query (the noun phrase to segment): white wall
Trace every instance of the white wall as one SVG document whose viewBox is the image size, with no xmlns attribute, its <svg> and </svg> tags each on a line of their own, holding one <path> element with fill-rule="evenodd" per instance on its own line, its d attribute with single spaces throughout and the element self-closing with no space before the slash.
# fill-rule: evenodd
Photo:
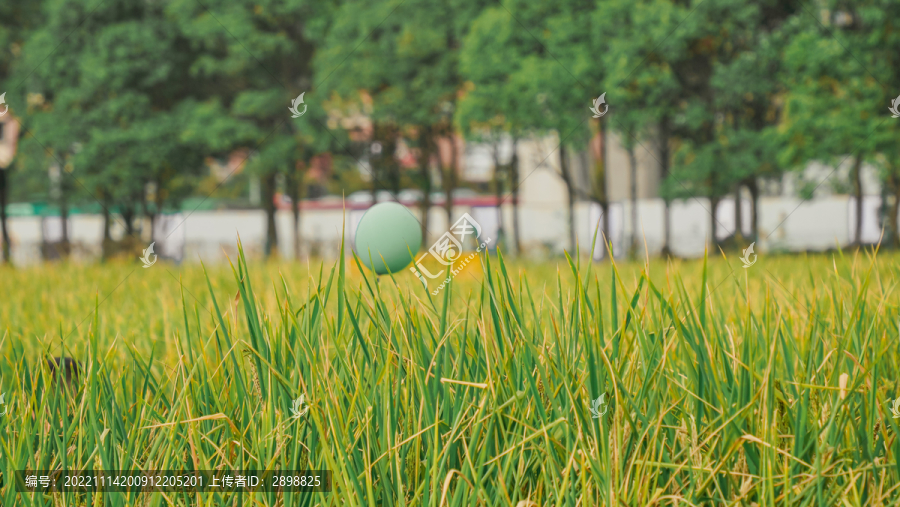
<svg viewBox="0 0 900 507">
<path fill-rule="evenodd" d="M 855 208 L 852 197 L 831 196 L 809 201 L 786 197 L 760 198 L 758 252 L 781 250 L 789 251 L 820 250 L 849 245 L 853 237 Z M 185 218 L 173 217 L 166 232 L 172 232 L 175 246 L 183 244 L 184 262 L 223 262 L 226 255 L 236 257 L 236 243 L 239 234 L 248 257 L 262 256 L 265 238 L 265 213 L 261 210 L 243 211 L 196 211 Z M 569 247 L 566 207 L 539 202 L 519 207 L 521 240 L 525 256 L 537 258 L 560 253 Z M 340 210 L 316 210 L 301 213 L 301 231 L 304 255 L 316 251 L 321 257 L 334 258 L 339 252 L 342 227 L 349 251 L 360 213 Z M 703 256 L 710 228 L 709 201 L 704 198 L 673 202 L 670 207 L 671 249 L 674 254 L 683 257 Z M 19 265 L 40 262 L 41 217 L 16 217 L 9 220 L 14 262 Z M 70 235 L 75 260 L 91 261 L 99 257 L 103 223 L 100 215 L 76 215 L 70 218 Z M 645 242 L 651 256 L 659 254 L 663 243 L 664 204 L 661 199 L 638 200 L 638 223 L 639 253 L 643 256 Z M 617 202 L 610 205 L 610 239 L 617 257 L 626 254 L 632 232 L 630 202 Z M 599 204 L 578 201 L 574 210 L 576 239 L 582 254 L 587 256 L 600 218 Z M 881 234 L 876 214 L 881 198 L 873 196 L 864 198 L 863 242 L 877 242 Z M 279 236 L 279 253 L 286 258 L 293 258 L 293 217 L 289 211 L 277 213 L 276 225 Z M 734 201 L 724 200 L 719 205 L 717 234 L 721 238 L 734 233 Z M 427 247 L 448 228 L 444 208 L 433 207 L 429 214 Z M 453 214 L 458 217 L 466 212 L 481 217 L 495 216 L 490 208 L 457 207 Z M 513 208 L 508 203 L 503 206 L 504 225 L 512 248 Z M 165 240 L 158 232 L 156 253 L 177 258 L 166 250 Z M 486 231 L 496 235 L 496 221 L 484 219 Z M 745 233 L 749 234 L 749 203 L 744 202 Z M 113 222 L 113 237 L 120 238 L 123 232 L 119 222 Z M 598 238 L 596 258 L 605 255 L 602 239 Z M 411 212 L 418 217 L 418 210 L 412 207 Z"/>
</svg>

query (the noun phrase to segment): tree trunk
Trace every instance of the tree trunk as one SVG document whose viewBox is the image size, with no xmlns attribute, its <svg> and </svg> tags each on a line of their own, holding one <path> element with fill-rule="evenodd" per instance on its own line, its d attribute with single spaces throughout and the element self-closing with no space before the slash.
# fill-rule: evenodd
<svg viewBox="0 0 900 507">
<path fill-rule="evenodd" d="M 669 152 L 669 139 L 671 136 L 671 125 L 669 125 L 669 115 L 665 113 L 659 123 L 659 148 L 661 181 L 664 182 L 669 178 L 669 169 L 670 171 L 669 159 L 671 155 Z M 663 198 L 663 241 L 661 253 L 663 257 L 668 257 L 672 254 L 671 243 L 672 235 L 670 202 L 668 198 Z"/>
<path fill-rule="evenodd" d="M 398 201 L 398 194 L 400 190 L 400 168 L 395 156 L 399 135 L 399 131 L 393 123 L 387 122 L 375 122 L 373 126 L 372 143 L 378 143 L 380 151 L 373 154 L 370 144 L 369 154 L 372 182 L 371 192 L 373 204 L 377 203 L 377 190 L 386 190 L 391 196 L 391 200 Z"/>
<path fill-rule="evenodd" d="M 757 182 L 755 177 L 752 177 L 747 180 L 745 184 L 751 196 L 751 211 L 750 222 L 751 229 L 750 236 L 754 243 L 758 238 L 758 212 L 759 190 Z"/>
<path fill-rule="evenodd" d="M 154 194 L 151 203 L 153 206 L 151 210 L 148 205 L 148 215 L 150 231 L 150 243 L 155 243 L 157 239 L 155 236 L 155 232 L 157 219 L 161 214 L 161 196 L 160 196 L 162 185 L 161 178 L 157 177 L 154 182 Z"/>
<path fill-rule="evenodd" d="M 11 251 L 7 220 L 7 215 L 6 211 L 8 202 L 8 177 L 9 169 L 4 169 L 0 168 L 0 241 L 2 241 L 2 262 L 5 264 L 11 264 Z"/>
<path fill-rule="evenodd" d="M 122 208 L 121 215 L 125 223 L 125 233 L 120 244 L 116 246 L 116 255 L 123 253 L 131 254 L 136 251 L 140 252 L 142 241 L 137 232 L 135 222 L 138 216 L 137 204 L 140 200 L 136 195 L 132 195 L 129 200 L 130 204 Z"/>
<path fill-rule="evenodd" d="M 431 159 L 435 152 L 435 145 L 430 128 L 425 134 L 423 141 L 424 148 L 419 162 L 420 170 L 422 197 L 419 202 L 421 221 L 420 219 L 421 232 L 423 241 L 420 250 L 424 251 L 428 249 L 428 225 L 431 203 Z"/>
<path fill-rule="evenodd" d="M 863 195 L 861 177 L 861 170 L 862 156 L 855 156 L 854 163 L 852 169 L 852 174 L 854 186 L 854 190 L 856 201 L 855 205 L 856 209 L 854 242 L 854 245 L 858 246 L 861 244 L 862 230 Z"/>
<path fill-rule="evenodd" d="M 631 233 L 629 251 L 629 256 L 633 258 L 637 256 L 639 242 L 638 237 L 638 219 L 637 196 L 637 165 L 636 158 L 633 146 L 627 148 L 628 153 L 630 176 L 631 224 Z"/>
<path fill-rule="evenodd" d="M 278 247 L 278 242 L 275 218 L 276 209 L 274 200 L 276 189 L 276 172 L 269 172 L 263 176 L 263 203 L 266 214 L 266 237 L 264 253 L 267 258 L 277 255 Z"/>
<path fill-rule="evenodd" d="M 125 227 L 125 237 L 124 239 L 128 240 L 132 238 L 134 233 L 134 224 L 133 224 L 135 213 L 133 206 L 129 205 L 123 207 L 120 214 L 123 219 Z"/>
<path fill-rule="evenodd" d="M 494 168 L 492 176 L 495 194 L 495 209 L 497 217 L 498 227 L 498 239 L 496 245 L 500 246 L 505 239 L 503 224 L 502 207 L 502 188 L 503 172 L 499 160 L 499 141 L 492 144 L 492 151 L 494 162 Z"/>
<path fill-rule="evenodd" d="M 445 191 L 445 210 L 448 222 L 448 227 L 452 226 L 453 222 L 453 193 L 457 184 L 456 164 L 457 166 L 457 150 L 455 137 L 452 128 L 449 132 L 448 139 L 450 143 L 450 160 L 449 167 L 443 183 Z"/>
<path fill-rule="evenodd" d="M 110 231 L 111 227 L 111 214 L 109 211 L 110 202 L 106 197 L 103 201 L 103 237 L 101 249 L 101 257 L 103 261 L 107 260 L 111 254 L 111 235 Z"/>
<path fill-rule="evenodd" d="M 301 260 L 301 246 L 302 242 L 300 226 L 300 214 L 301 198 L 303 194 L 304 172 L 301 166 L 302 162 L 298 162 L 298 165 L 288 179 L 288 193 L 292 203 L 293 225 L 293 250 L 295 260 Z"/>
<path fill-rule="evenodd" d="M 513 230 L 515 250 L 517 256 L 521 256 L 521 244 L 518 194 L 519 196 L 519 161 L 517 151 L 517 147 L 518 139 L 514 137 L 512 145 L 512 155 L 509 172 L 512 199 L 513 221 Z"/>
<path fill-rule="evenodd" d="M 62 259 L 67 259 L 70 251 L 70 244 L 68 232 L 68 226 L 69 212 L 65 185 L 61 185 L 61 190 L 59 203 L 60 207 L 60 218 L 62 226 L 62 235 L 60 247 L 58 253 Z"/>
<path fill-rule="evenodd" d="M 145 239 L 143 235 L 145 222 L 149 215 L 148 210 L 146 195 L 146 182 L 141 190 L 140 205 L 140 219 L 138 231 L 139 236 L 141 240 Z"/>
<path fill-rule="evenodd" d="M 376 176 L 378 169 L 373 166 L 371 156 L 370 154 L 370 168 L 372 168 L 370 177 L 372 178 L 370 193 L 371 191 L 372 204 L 373 206 L 378 203 L 377 186 L 378 179 Z"/>
<path fill-rule="evenodd" d="M 371 187 L 370 189 L 373 206 L 378 203 L 378 198 L 377 194 L 378 188 L 378 184 L 380 180 L 379 175 L 382 170 L 382 158 L 383 148 L 381 153 L 375 154 L 372 151 L 372 146 L 375 142 L 379 142 L 379 137 L 383 131 L 378 121 L 372 123 L 372 137 L 366 150 L 368 154 L 368 159 L 371 182 Z"/>
<path fill-rule="evenodd" d="M 711 170 L 706 180 L 708 185 L 709 193 L 708 197 L 710 201 L 711 208 L 710 213 L 710 233 L 711 231 L 710 242 L 711 250 L 715 250 L 719 245 L 717 234 L 717 209 L 721 199 L 721 195 L 717 195 L 720 187 L 717 183 L 717 171 Z M 707 122 L 700 137 L 703 143 L 711 143 L 715 137 L 715 122 Z M 714 119 L 716 116 L 716 108 L 712 105 L 712 96 L 707 96 L 703 99 L 707 102 L 707 110 L 713 113 Z M 713 160 L 719 160 L 718 155 Z"/>
<path fill-rule="evenodd" d="M 149 212 L 147 217 L 149 221 L 150 235 L 150 244 L 154 243 L 158 240 L 155 237 L 155 224 L 157 223 L 158 213 L 154 211 L 153 212 Z"/>
<path fill-rule="evenodd" d="M 710 197 L 711 213 L 710 211 L 711 241 L 711 246 L 714 247 L 718 245 L 717 234 L 717 209 L 720 202 L 720 198 L 716 197 Z"/>
<path fill-rule="evenodd" d="M 898 227 L 898 213 L 900 213 L 900 181 L 893 167 L 890 167 L 891 173 L 888 178 L 888 185 L 891 190 L 888 221 L 891 237 L 889 243 L 890 246 L 896 248 L 900 245 L 900 227 Z"/>
<path fill-rule="evenodd" d="M 742 186 L 739 182 L 735 187 L 735 200 L 734 204 L 735 222 L 734 242 L 739 245 L 744 244 L 745 240 L 743 234 L 743 219 L 741 201 L 741 190 Z"/>
<path fill-rule="evenodd" d="M 597 234 L 606 251 L 605 258 L 612 256 L 610 245 L 611 237 L 610 239 L 609 205 L 606 174 L 606 132 L 604 120 L 601 119 L 599 123 L 599 140 L 600 146 L 598 159 L 595 163 L 595 172 L 592 185 L 595 200 L 601 206 L 601 231 Z"/>
<path fill-rule="evenodd" d="M 54 248 L 61 259 L 67 259 L 70 252 L 70 240 L 68 232 L 68 225 L 69 213 L 68 200 L 69 188 L 66 169 L 66 164 L 60 167 L 59 178 L 59 185 L 58 204 L 60 208 L 60 218 L 62 225 L 62 235 L 59 246 Z"/>
<path fill-rule="evenodd" d="M 400 167 L 395 155 L 396 154 L 399 132 L 391 125 L 386 132 L 385 139 L 382 144 L 382 149 L 381 156 L 386 169 L 394 200 L 399 201 L 398 195 L 400 191 L 401 180 Z"/>
<path fill-rule="evenodd" d="M 570 249 L 570 253 L 574 256 L 576 245 L 574 226 L 574 191 L 572 177 L 569 166 L 568 161 L 567 151 L 564 145 L 560 145 L 559 149 L 560 153 L 560 165 L 561 175 L 567 190 L 567 213 L 568 233 Z"/>
</svg>

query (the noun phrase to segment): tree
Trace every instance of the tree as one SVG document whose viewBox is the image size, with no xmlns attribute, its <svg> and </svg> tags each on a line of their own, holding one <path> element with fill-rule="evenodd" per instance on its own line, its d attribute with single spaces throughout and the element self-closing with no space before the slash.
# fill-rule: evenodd
<svg viewBox="0 0 900 507">
<path fill-rule="evenodd" d="M 240 149 L 249 150 L 244 170 L 262 180 L 263 206 L 266 216 L 266 238 L 264 249 L 266 256 L 277 254 L 279 241 L 275 219 L 277 209 L 275 201 L 280 179 L 297 186 L 297 168 L 308 166 L 312 158 L 329 143 L 322 121 L 324 117 L 320 96 L 315 93 L 311 63 L 316 47 L 315 42 L 324 31 L 330 4 L 298 0 L 280 1 L 221 0 L 217 2 L 201 4 L 192 0 L 175 0 L 169 4 L 167 11 L 193 46 L 200 48 L 201 55 L 191 67 L 192 74 L 206 81 L 213 81 L 218 85 L 205 90 L 205 104 L 191 123 L 188 138 L 205 144 L 205 149 L 214 154 L 225 155 Z M 299 202 L 294 201 L 295 235 L 299 234 Z M 287 109 L 295 103 L 300 116 L 296 117 Z M 210 129 L 217 135 L 209 136 Z"/>
<path fill-rule="evenodd" d="M 13 117 L 16 109 L 22 109 L 25 102 L 20 100 L 21 89 L 13 88 L 17 83 L 11 77 L 16 61 L 20 57 L 23 43 L 41 23 L 42 2 L 19 3 L 15 2 L 7 2 L 0 5 L 0 46 L 6 50 L 0 53 L 0 85 L 4 93 L 11 93 L 6 99 L 6 109 L 14 102 L 14 111 L 8 109 L 4 112 L 10 115 L 0 127 L 4 130 L 0 139 L 16 139 L 19 134 L 19 124 Z M 0 255 L 0 262 L 10 263 L 10 239 L 7 220 L 7 210 L 11 178 L 9 173 L 15 170 L 14 159 L 15 149 L 8 160 L 0 160 L 0 241 L 2 248 Z"/>
<path fill-rule="evenodd" d="M 711 3 L 696 2 L 685 5 L 664 0 L 635 6 L 624 2 L 607 2 L 600 4 L 595 17 L 600 33 L 608 37 L 610 49 L 603 61 L 609 75 L 607 82 L 611 103 L 618 104 L 624 97 L 631 108 L 644 114 L 645 118 L 635 123 L 638 132 L 659 137 L 659 160 L 664 179 L 662 194 L 666 203 L 664 252 L 668 252 L 669 238 L 668 206 L 671 199 L 705 196 L 710 200 L 711 242 L 716 243 L 718 202 L 742 183 L 755 190 L 755 177 L 767 170 L 772 171 L 772 153 L 763 142 L 777 116 L 771 114 L 773 98 L 779 91 L 769 73 L 778 54 L 772 35 L 793 11 L 792 5 L 770 2 L 757 5 L 728 0 Z M 611 119 L 614 123 L 623 116 L 615 112 Z M 747 79 L 748 70 L 758 79 Z"/>
<path fill-rule="evenodd" d="M 559 144 L 544 157 L 559 156 L 560 168 L 559 175 L 567 189 L 567 236 L 570 250 L 575 250 L 574 199 L 585 196 L 570 164 L 569 151 L 574 147 L 586 147 L 590 132 L 587 127 L 589 94 L 576 76 L 581 75 L 589 64 L 590 58 L 582 43 L 590 32 L 589 21 L 580 13 L 589 3 L 571 0 L 563 3 L 541 4 L 519 1 L 484 9 L 474 23 L 463 50 L 464 73 L 472 82 L 466 96 L 471 102 L 467 105 L 466 122 L 493 122 L 508 130 L 514 139 L 527 135 L 543 136 L 555 135 Z M 512 164 L 514 201 L 519 184 L 518 161 L 514 150 L 514 160 Z M 487 106 L 480 116 L 471 113 L 481 104 Z M 583 94 L 572 93 L 573 85 L 582 88 Z"/>
<path fill-rule="evenodd" d="M 134 218 L 149 211 L 146 205 L 146 183 L 154 181 L 159 185 L 170 182 L 165 174 L 184 176 L 198 171 L 200 158 L 194 144 L 183 142 L 178 127 L 190 113 L 185 111 L 184 104 L 202 90 L 203 82 L 189 77 L 190 62 L 196 57 L 167 17 L 162 4 L 113 1 L 99 5 L 79 0 L 47 2 L 45 12 L 46 22 L 28 37 L 15 73 L 29 93 L 29 107 L 23 109 L 23 120 L 34 135 L 23 139 L 23 149 L 34 151 L 41 150 L 50 155 L 45 159 L 31 158 L 30 170 L 46 171 L 48 163 L 59 167 L 62 176 L 58 200 L 63 221 L 67 218 L 70 194 L 77 193 L 82 201 L 99 202 L 104 212 L 104 257 L 110 254 L 110 224 L 112 210 L 119 209 L 126 236 L 126 247 L 139 243 Z M 167 193 L 161 190 L 157 195 L 159 206 Z"/>
<path fill-rule="evenodd" d="M 477 10 L 477 5 L 465 0 L 442 1 L 428 0 L 408 0 L 404 2 L 370 2 L 351 0 L 341 5 L 335 16 L 335 22 L 327 36 L 325 49 L 317 55 L 316 69 L 324 88 L 337 101 L 356 101 L 363 110 L 363 99 L 371 98 L 371 109 L 368 113 L 376 124 L 396 126 L 394 133 L 410 136 L 404 139 L 414 145 L 419 151 L 420 184 L 423 188 L 425 206 L 422 214 L 423 230 L 427 229 L 427 208 L 430 185 L 429 164 L 439 154 L 438 142 L 441 138 L 451 145 L 449 160 L 437 157 L 441 163 L 440 177 L 445 196 L 445 209 L 449 225 L 453 223 L 452 210 L 454 188 L 457 184 L 455 131 L 453 125 L 457 99 L 464 83 L 459 71 L 459 49 L 466 31 Z M 371 174 L 373 179 L 380 181 L 379 175 Z"/>
<path fill-rule="evenodd" d="M 517 149 L 519 139 L 529 135 L 527 108 L 522 107 L 522 95 L 527 93 L 513 77 L 520 71 L 520 64 L 528 35 L 517 28 L 506 10 L 500 7 L 485 8 L 473 22 L 464 42 L 460 57 L 461 74 L 467 81 L 456 114 L 456 121 L 460 131 L 469 138 L 489 143 L 492 147 L 494 162 L 494 185 L 497 198 L 498 217 L 502 228 L 502 203 L 508 196 L 503 195 L 504 179 L 509 190 L 513 211 L 512 235 L 516 254 L 521 254 L 518 201 L 519 177 Z M 507 137 L 511 138 L 512 148 L 511 159 L 506 167 L 502 166 L 499 159 L 499 147 Z"/>
<path fill-rule="evenodd" d="M 678 36 L 677 28 L 682 15 L 687 15 L 679 6 L 668 0 L 636 4 L 621 1 L 601 2 L 590 16 L 596 29 L 591 40 L 593 53 L 602 55 L 596 66 L 603 69 L 605 76 L 600 76 L 610 104 L 611 113 L 600 121 L 618 131 L 629 157 L 632 186 L 636 180 L 635 150 L 650 150 L 650 156 L 659 162 L 662 180 L 669 178 L 672 159 L 673 118 L 678 115 L 682 102 L 682 93 L 672 68 L 670 36 Z M 664 210 L 663 255 L 670 254 L 670 195 L 663 190 Z M 636 224 L 636 188 L 632 187 L 632 222 Z M 637 235 L 633 234 L 630 249 L 635 252 Z"/>
<path fill-rule="evenodd" d="M 714 141 L 727 154 L 728 182 L 734 182 L 735 216 L 735 232 L 731 239 L 739 248 L 746 243 L 742 233 L 743 217 L 741 202 L 741 188 L 748 188 L 751 198 L 750 228 L 752 240 L 756 242 L 758 231 L 758 179 L 782 177 L 781 165 L 777 161 L 778 142 L 775 130 L 781 119 L 780 98 L 785 92 L 781 77 L 786 71 L 783 64 L 783 50 L 793 34 L 792 22 L 799 10 L 797 2 L 775 2 L 730 10 L 733 27 L 715 69 L 711 84 L 715 91 L 717 113 L 721 119 L 721 127 Z"/>
<path fill-rule="evenodd" d="M 785 147 L 780 154 L 783 162 L 801 168 L 807 161 L 817 159 L 836 164 L 846 161 L 851 165 L 850 174 L 856 205 L 856 216 L 854 244 L 861 243 L 863 197 L 861 181 L 861 166 L 866 162 L 876 166 L 892 197 L 887 215 L 888 243 L 898 246 L 897 216 L 900 176 L 896 162 L 898 126 L 887 111 L 897 91 L 885 86 L 900 79 L 896 61 L 900 38 L 892 26 L 900 11 L 894 2 L 873 0 L 856 3 L 827 2 L 827 18 L 817 20 L 806 17 L 797 21 L 797 33 L 786 51 L 785 60 L 791 71 L 787 78 L 790 91 L 785 100 L 785 120 L 779 131 L 785 140 Z"/>
<path fill-rule="evenodd" d="M 573 253 L 576 248 L 574 205 L 576 198 L 590 198 L 608 208 L 608 203 L 598 197 L 605 196 L 605 160 L 599 161 L 604 164 L 601 184 L 602 194 L 590 196 L 582 189 L 583 183 L 578 181 L 571 165 L 575 152 L 586 148 L 591 137 L 590 121 L 592 116 L 589 107 L 593 99 L 602 93 L 586 84 L 603 82 L 604 70 L 596 68 L 595 56 L 588 43 L 594 29 L 589 16 L 583 15 L 595 6 L 593 2 L 582 0 L 568 0 L 560 3 L 527 7 L 523 5 L 516 11 L 518 19 L 527 26 L 536 47 L 524 61 L 520 73 L 515 78 L 522 88 L 531 87 L 532 95 L 538 102 L 538 107 L 532 109 L 531 124 L 547 132 L 557 132 L 559 142 L 560 176 L 567 189 L 567 224 L 570 248 Z M 601 143 L 605 144 L 605 131 L 601 120 Z M 590 188 L 598 189 L 596 182 Z M 604 209 L 602 214 L 606 216 L 608 210 Z"/>
</svg>

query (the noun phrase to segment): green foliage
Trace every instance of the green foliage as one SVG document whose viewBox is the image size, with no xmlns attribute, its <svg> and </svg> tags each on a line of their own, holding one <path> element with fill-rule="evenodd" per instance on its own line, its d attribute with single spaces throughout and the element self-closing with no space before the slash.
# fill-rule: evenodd
<svg viewBox="0 0 900 507">
<path fill-rule="evenodd" d="M 180 126 L 193 116 L 191 104 L 197 100 L 198 88 L 190 86 L 186 63 L 192 57 L 158 3 L 135 4 L 114 1 L 100 6 L 88 16 L 93 4 L 85 1 L 46 1 L 43 12 L 44 23 L 28 35 L 12 76 L 24 84 L 8 99 L 30 133 L 21 140 L 22 151 L 34 155 L 26 158 L 27 169 L 44 172 L 49 164 L 58 163 L 66 174 L 63 193 L 76 189 L 82 199 L 133 209 L 137 202 L 143 202 L 146 183 L 154 183 L 164 190 L 168 198 L 177 200 L 191 190 L 191 184 L 183 177 L 198 172 L 203 159 L 197 145 L 182 139 Z"/>
<path fill-rule="evenodd" d="M 264 179 L 280 173 L 298 181 L 314 156 L 330 152 L 345 158 L 336 167 L 354 166 L 366 153 L 358 135 L 344 120 L 363 113 L 374 122 L 373 137 L 391 151 L 401 140 L 416 150 L 420 167 L 436 152 L 435 140 L 457 130 L 472 139 L 493 142 L 506 135 L 516 138 L 556 134 L 566 148 L 582 149 L 599 126 L 617 131 L 626 149 L 649 150 L 659 159 L 654 140 L 665 128 L 669 159 L 658 161 L 669 170 L 660 192 L 667 198 L 722 197 L 762 178 L 776 178 L 815 159 L 833 164 L 854 153 L 879 168 L 892 193 L 900 194 L 900 167 L 895 162 L 897 122 L 886 122 L 897 65 L 892 64 L 900 44 L 891 24 L 899 8 L 889 0 L 869 0 L 852 5 L 830 0 L 818 11 L 803 2 L 674 1 L 574 0 L 546 3 L 514 1 L 498 5 L 462 0 L 357 1 L 249 0 L 174 0 L 134 4 L 117 0 L 96 6 L 85 0 L 48 0 L 26 10 L 12 5 L 0 7 L 0 44 L 11 49 L 0 58 L 0 85 L 22 84 L 6 98 L 26 126 L 15 167 L 43 174 L 52 161 L 73 174 L 62 190 L 82 201 L 102 201 L 115 207 L 129 207 L 142 200 L 148 182 L 161 187 L 162 206 L 196 193 L 206 157 L 220 157 L 241 148 L 250 154 L 245 171 Z M 371 157 L 376 188 L 415 184 L 430 188 L 430 174 L 404 175 L 391 157 Z M 590 101 L 605 91 L 611 110 L 600 123 L 588 117 Z M 299 119 L 287 118 L 287 104 L 304 92 L 309 111 Z M 444 177 L 445 191 L 457 183 Z M 33 189 L 35 179 L 21 182 Z"/>
<path fill-rule="evenodd" d="M 886 109 L 898 92 L 890 86 L 900 77 L 894 61 L 900 43 L 892 24 L 900 9 L 894 2 L 868 1 L 859 3 L 826 2 L 828 9 L 821 12 L 821 19 L 803 15 L 794 21 L 794 36 L 784 55 L 784 62 L 790 71 L 785 76 L 788 92 L 785 99 L 784 121 L 778 128 L 787 141 L 781 156 L 782 162 L 796 165 L 811 159 L 817 159 L 834 165 L 852 156 L 879 167 L 883 178 L 896 178 L 900 173 L 896 163 L 898 126 L 887 114 Z"/>
</svg>

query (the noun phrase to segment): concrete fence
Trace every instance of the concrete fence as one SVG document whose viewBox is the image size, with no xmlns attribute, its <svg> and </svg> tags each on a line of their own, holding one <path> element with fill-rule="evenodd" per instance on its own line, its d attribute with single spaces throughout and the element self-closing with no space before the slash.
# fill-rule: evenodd
<svg viewBox="0 0 900 507">
<path fill-rule="evenodd" d="M 243 211 L 205 211 L 164 216 L 156 222 L 155 252 L 162 257 L 181 262 L 222 262 L 228 256 L 235 257 L 238 235 L 249 257 L 262 256 L 265 240 L 265 213 L 261 210 Z M 854 199 L 846 196 L 834 196 L 810 201 L 781 197 L 760 198 L 757 252 L 822 250 L 850 244 L 854 235 L 855 212 Z M 616 257 L 626 254 L 632 233 L 636 230 L 642 255 L 645 244 L 651 256 L 659 254 L 663 246 L 664 202 L 659 199 L 645 199 L 637 202 L 638 222 L 635 228 L 631 223 L 631 202 L 619 202 L 610 204 L 610 237 Z M 315 210 L 302 213 L 300 226 L 301 256 L 332 258 L 338 255 L 342 233 L 349 246 L 364 210 Z M 565 208 L 534 204 L 518 208 L 523 256 L 543 258 L 570 248 Z M 706 198 L 673 202 L 670 207 L 670 247 L 674 255 L 685 257 L 702 256 L 710 231 L 710 203 Z M 13 262 L 19 266 L 40 262 L 43 242 L 56 242 L 62 237 L 62 224 L 58 217 L 17 217 L 9 219 Z M 68 224 L 72 260 L 92 262 L 100 257 L 103 221 L 100 215 L 74 215 Z M 575 236 L 582 254 L 587 255 L 601 216 L 599 204 L 581 202 L 574 205 Z M 878 214 L 881 200 L 877 195 L 864 198 L 862 240 L 867 243 L 876 243 L 882 234 Z M 482 226 L 483 234 L 495 239 L 501 222 L 495 207 L 456 207 L 453 219 L 467 212 Z M 293 218 L 290 212 L 280 211 L 276 216 L 280 256 L 293 259 Z M 719 203 L 716 234 L 721 239 L 733 234 L 735 226 L 734 201 L 726 199 Z M 429 213 L 427 247 L 448 229 L 444 209 L 435 207 Z M 512 234 L 513 208 L 507 204 L 502 207 L 502 221 L 508 240 Z M 749 235 L 750 201 L 742 203 L 745 235 Z M 112 239 L 122 239 L 125 230 L 117 219 L 112 226 Z M 606 255 L 599 236 L 595 248 L 595 259 Z M 142 230 L 142 239 L 149 244 L 151 235 L 148 222 Z M 418 209 L 411 210 L 418 218 Z"/>
</svg>

